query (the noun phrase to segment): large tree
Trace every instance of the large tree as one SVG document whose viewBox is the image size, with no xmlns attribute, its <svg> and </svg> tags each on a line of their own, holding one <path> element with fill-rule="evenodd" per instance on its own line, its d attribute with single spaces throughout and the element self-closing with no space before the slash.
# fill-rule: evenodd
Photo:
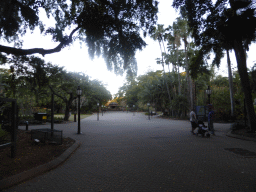
<svg viewBox="0 0 256 192">
<path fill-rule="evenodd" d="M 0 40 L 5 40 L 10 43 L 15 43 L 15 47 L 0 45 L 0 56 L 4 57 L 5 54 L 24 55 L 28 55 L 38 53 L 42 55 L 50 54 L 61 51 L 64 47 L 72 43 L 73 39 L 78 38 L 86 42 L 88 46 L 88 50 L 91 56 L 103 54 L 109 69 L 114 68 L 116 72 L 120 72 L 119 69 L 126 70 L 133 70 L 133 65 L 136 65 L 135 58 L 135 52 L 143 48 L 146 44 L 140 35 L 141 30 L 145 36 L 148 30 L 156 23 L 158 8 L 157 10 L 158 2 L 155 0 L 70 0 L 72 1 L 64 0 L 0 0 Z M 38 48 L 22 49 L 21 37 L 24 35 L 29 35 L 28 29 L 33 30 L 39 26 L 42 33 L 52 36 L 53 40 L 60 43 L 56 47 L 47 49 L 41 48 L 38 44 Z M 45 21 L 40 20 L 39 13 L 46 13 L 48 17 L 54 18 L 55 22 L 55 27 L 46 28 Z"/>
<path fill-rule="evenodd" d="M 170 92 L 168 83 L 166 78 L 164 65 L 165 65 L 164 59 L 164 55 L 166 55 L 166 52 L 164 42 L 164 34 L 165 32 L 164 25 L 160 24 L 158 24 L 157 27 L 152 28 L 151 32 L 150 30 L 151 38 L 153 38 L 156 42 L 156 39 L 159 43 L 159 45 L 161 53 L 161 59 L 157 58 L 157 64 L 162 64 L 163 68 L 163 72 L 164 80 L 166 85 L 166 89 L 168 94 L 170 104 L 172 102 Z M 168 68 L 169 66 L 169 61 L 168 63 Z M 170 72 L 170 69 L 169 70 Z"/>
<path fill-rule="evenodd" d="M 193 97 L 192 82 L 191 78 L 189 74 L 189 68 L 188 53 L 188 49 L 190 45 L 188 39 L 190 35 L 190 30 L 188 26 L 187 19 L 180 17 L 176 19 L 177 21 L 178 28 L 179 30 L 180 36 L 184 44 L 185 61 L 186 79 L 188 87 L 188 94 L 187 94 L 189 106 L 190 109 L 193 109 L 194 104 L 193 101 Z"/>
<path fill-rule="evenodd" d="M 76 91 L 77 89 L 78 84 L 83 91 L 82 95 L 84 96 L 90 89 L 88 88 L 90 87 L 89 82 L 89 77 L 83 74 L 75 72 L 68 72 L 56 66 L 52 66 L 47 69 L 47 71 L 49 75 L 49 87 L 52 93 L 62 100 L 65 104 L 65 112 L 64 121 L 68 121 L 69 117 L 69 113 L 73 102 L 77 97 Z"/>
<path fill-rule="evenodd" d="M 174 0 L 172 5 L 176 8 L 181 7 L 183 12 L 188 17 L 188 21 L 197 45 L 202 47 L 197 58 L 193 64 L 197 64 L 201 63 L 203 56 L 212 50 L 215 52 L 216 56 L 214 61 L 217 65 L 220 63 L 220 59 L 223 55 L 223 51 L 227 49 L 233 49 L 236 55 L 237 65 L 245 97 L 247 111 L 249 124 L 251 131 L 256 129 L 256 117 L 253 105 L 251 90 L 246 64 L 246 50 L 248 50 L 248 46 L 255 38 L 256 21 L 255 10 L 255 2 L 251 0 L 219 0 L 215 1 L 209 0 Z"/>
</svg>

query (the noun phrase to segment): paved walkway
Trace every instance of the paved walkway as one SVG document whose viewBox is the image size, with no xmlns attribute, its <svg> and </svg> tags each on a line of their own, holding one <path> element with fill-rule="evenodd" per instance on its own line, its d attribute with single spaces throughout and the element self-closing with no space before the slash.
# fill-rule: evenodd
<svg viewBox="0 0 256 192">
<path fill-rule="evenodd" d="M 240 148 L 256 152 L 256 142 L 236 139 L 225 136 L 229 129 L 229 124 L 215 124 L 216 135 L 209 138 L 203 138 L 190 134 L 190 121 L 173 120 L 154 118 L 149 121 L 145 115 L 138 113 L 134 115 L 130 112 L 106 112 L 97 122 L 97 116 L 94 115 L 81 121 L 81 127 L 82 135 L 77 135 L 77 123 L 71 123 L 63 125 L 55 125 L 55 129 L 63 130 L 63 136 L 73 138 L 82 143 L 80 147 L 64 164 L 49 172 L 21 184 L 8 189 L 7 192 L 43 192 L 47 191 L 52 192 L 86 191 L 90 192 L 109 191 L 113 192 L 122 191 L 132 192 L 143 191 L 153 191 L 151 192 L 163 191 L 256 191 L 256 158 L 245 158 L 228 151 L 223 148 Z M 45 127 L 46 126 L 30 126 L 29 129 Z M 20 127 L 22 130 L 26 127 Z"/>
</svg>

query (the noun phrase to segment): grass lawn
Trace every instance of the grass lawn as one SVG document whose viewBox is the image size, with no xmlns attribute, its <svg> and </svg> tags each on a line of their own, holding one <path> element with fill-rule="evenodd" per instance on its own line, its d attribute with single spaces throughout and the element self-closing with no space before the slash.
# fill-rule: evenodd
<svg viewBox="0 0 256 192">
<path fill-rule="evenodd" d="M 87 117 L 91 116 L 91 114 L 80 114 L 80 119 L 83 119 Z M 61 118 L 59 117 L 64 118 L 64 114 L 54 114 L 54 118 L 55 117 Z M 69 116 L 69 121 L 74 121 L 74 114 L 71 114 L 70 118 Z M 78 115 L 76 115 L 76 120 L 78 120 Z"/>
</svg>

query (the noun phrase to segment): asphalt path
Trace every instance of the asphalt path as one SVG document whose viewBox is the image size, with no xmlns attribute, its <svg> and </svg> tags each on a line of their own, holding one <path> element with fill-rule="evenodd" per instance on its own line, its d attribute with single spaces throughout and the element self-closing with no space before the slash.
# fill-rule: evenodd
<svg viewBox="0 0 256 192">
<path fill-rule="evenodd" d="M 97 114 L 81 120 L 81 130 L 82 134 L 77 135 L 77 123 L 62 124 L 60 125 L 55 124 L 55 129 L 63 130 L 63 136 L 73 138 L 82 144 L 70 158 L 57 168 L 40 176 L 8 189 L 7 192 L 43 192 L 47 191 L 51 192 L 88 191 L 96 192 L 101 191 L 127 191 L 131 192 L 144 191 L 241 191 L 256 191 L 256 158 L 252 157 L 248 158 L 238 155 L 226 150 L 226 148 L 240 148 L 248 150 L 252 152 L 256 152 L 256 142 L 236 139 L 225 136 L 231 125 L 215 123 L 216 136 L 212 136 L 209 138 L 204 138 L 190 134 L 191 126 L 189 120 L 177 120 L 163 119 L 155 117 L 149 120 L 143 113 L 121 112 L 107 112 L 99 115 L 99 121 L 97 121 Z M 49 128 L 49 125 L 30 126 L 29 129 L 40 128 Z M 22 125 L 19 129 L 26 129 Z"/>
</svg>

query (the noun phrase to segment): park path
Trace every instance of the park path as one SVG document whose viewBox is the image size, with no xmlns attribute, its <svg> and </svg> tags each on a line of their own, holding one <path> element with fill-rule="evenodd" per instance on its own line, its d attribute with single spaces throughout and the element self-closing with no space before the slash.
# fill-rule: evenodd
<svg viewBox="0 0 256 192">
<path fill-rule="evenodd" d="M 256 191 L 256 158 L 245 158 L 228 151 L 224 148 L 240 148 L 256 152 L 256 142 L 236 139 L 227 137 L 226 134 L 229 130 L 230 124 L 215 124 L 216 136 L 211 136 L 211 138 L 203 138 L 190 134 L 190 121 L 162 119 L 154 117 L 150 120 L 143 113 L 121 112 L 108 112 L 103 115 L 101 113 L 97 122 L 97 114 L 93 115 L 81 121 L 81 130 L 83 134 L 77 136 L 77 123 L 72 123 L 59 125 L 55 125 L 55 129 L 63 130 L 63 136 L 75 139 L 82 144 L 75 153 L 62 165 L 51 171 L 19 185 L 13 187 L 7 190 L 9 192 L 43 192 L 47 191 L 52 192 L 90 191 L 94 192 L 105 191 L 127 191 L 131 192 L 144 191 L 227 191 Z M 44 127 L 46 126 L 30 126 L 30 129 Z M 19 127 L 21 130 L 25 127 Z"/>
</svg>

